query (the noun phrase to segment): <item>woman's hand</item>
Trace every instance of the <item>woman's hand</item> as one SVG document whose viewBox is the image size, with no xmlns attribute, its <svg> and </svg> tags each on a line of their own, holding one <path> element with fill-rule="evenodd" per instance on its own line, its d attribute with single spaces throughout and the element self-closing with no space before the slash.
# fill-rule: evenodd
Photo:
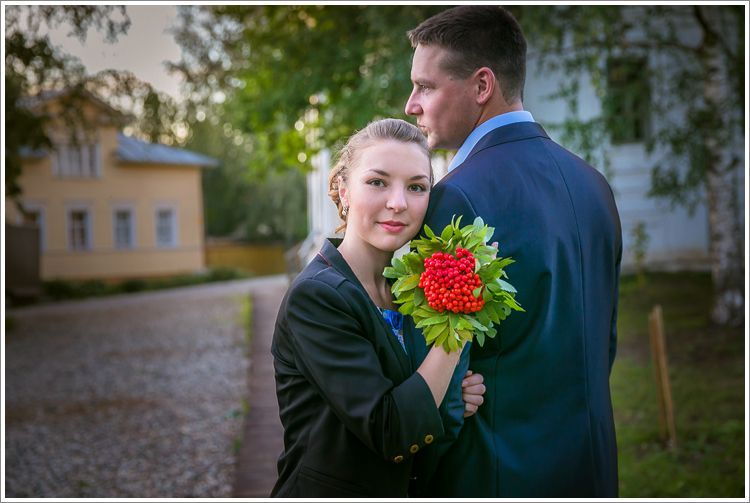
<svg viewBox="0 0 750 503">
<path fill-rule="evenodd" d="M 465 410 L 463 414 L 464 419 L 474 414 L 475 414 L 479 407 L 483 402 L 483 395 L 487 389 L 483 384 L 483 376 L 480 374 L 475 374 L 470 370 L 468 370 L 462 383 L 462 398 L 465 404 Z"/>
</svg>

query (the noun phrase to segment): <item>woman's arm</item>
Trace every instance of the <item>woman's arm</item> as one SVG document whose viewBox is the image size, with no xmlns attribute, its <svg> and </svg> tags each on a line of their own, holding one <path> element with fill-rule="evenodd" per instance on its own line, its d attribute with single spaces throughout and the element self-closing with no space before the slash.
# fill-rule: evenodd
<svg viewBox="0 0 750 503">
<path fill-rule="evenodd" d="M 433 395 L 437 407 L 439 407 L 444 397 L 454 371 L 460 359 L 461 350 L 452 352 L 447 355 L 442 346 L 433 346 L 423 362 L 417 370 L 417 371 L 424 379 Z"/>
<path fill-rule="evenodd" d="M 294 364 L 314 390 L 346 427 L 374 452 L 391 461 L 404 459 L 442 435 L 444 430 L 433 392 L 421 372 L 409 376 L 407 368 L 393 367 L 389 374 L 395 377 L 400 373 L 404 381 L 397 385 L 384 372 L 383 366 L 369 333 L 367 303 L 358 291 L 351 290 L 334 277 L 323 277 L 325 281 L 309 279 L 299 283 L 289 292 L 284 317 L 286 340 L 293 346 Z M 451 365 L 451 358 L 440 348 L 444 355 L 434 354 L 425 370 L 437 392 L 444 394 L 447 387 L 441 365 Z"/>
</svg>

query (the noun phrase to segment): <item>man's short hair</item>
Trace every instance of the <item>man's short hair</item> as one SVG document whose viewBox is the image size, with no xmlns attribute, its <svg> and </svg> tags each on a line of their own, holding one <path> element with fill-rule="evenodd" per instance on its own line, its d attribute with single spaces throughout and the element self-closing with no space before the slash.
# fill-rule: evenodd
<svg viewBox="0 0 750 503">
<path fill-rule="evenodd" d="M 526 55 L 527 45 L 521 27 L 514 17 L 504 7 L 496 6 L 463 5 L 446 10 L 428 19 L 407 33 L 414 48 L 419 44 L 441 46 L 448 51 L 441 64 L 442 69 L 459 79 L 466 79 L 479 68 L 487 67 L 492 70 L 502 89 L 504 99 L 509 104 L 523 100 L 523 91 L 526 73 Z"/>
</svg>

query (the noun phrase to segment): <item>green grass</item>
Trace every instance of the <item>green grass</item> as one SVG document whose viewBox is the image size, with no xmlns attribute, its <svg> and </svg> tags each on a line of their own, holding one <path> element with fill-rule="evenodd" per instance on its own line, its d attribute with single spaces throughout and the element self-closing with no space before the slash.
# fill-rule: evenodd
<svg viewBox="0 0 750 503">
<path fill-rule="evenodd" d="M 618 323 L 618 353 L 610 379 L 618 442 L 620 497 L 632 498 L 743 498 L 745 494 L 745 336 L 743 327 L 734 329 L 712 326 L 709 321 L 711 286 L 709 273 L 648 273 L 642 286 L 633 275 L 621 277 Z M 654 304 L 661 304 L 663 311 L 669 373 L 674 405 L 677 447 L 669 451 L 662 447 L 647 318 Z"/>
<path fill-rule="evenodd" d="M 239 312 L 240 320 L 239 319 L 240 324 L 245 330 L 247 346 L 250 347 L 253 337 L 253 298 L 251 293 L 247 295 L 243 296 L 241 307 Z"/>
<path fill-rule="evenodd" d="M 114 284 L 109 284 L 97 279 L 82 281 L 75 281 L 59 279 L 55 279 L 43 282 L 44 291 L 46 299 L 55 301 L 73 299 L 79 299 L 125 293 L 131 293 L 180 287 L 220 281 L 224 281 L 252 277 L 253 275 L 242 270 L 228 267 L 215 267 L 203 271 L 191 274 L 185 274 L 162 278 L 147 279 L 139 278 L 130 279 Z M 27 303 L 33 303 L 35 299 L 27 299 Z"/>
</svg>

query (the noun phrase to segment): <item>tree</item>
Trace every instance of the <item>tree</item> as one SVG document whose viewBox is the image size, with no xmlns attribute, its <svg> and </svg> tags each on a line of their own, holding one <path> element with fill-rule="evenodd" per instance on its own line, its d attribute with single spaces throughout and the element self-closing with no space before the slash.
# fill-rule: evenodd
<svg viewBox="0 0 750 503">
<path fill-rule="evenodd" d="M 555 96 L 567 99 L 570 114 L 563 126 L 567 136 L 589 153 L 605 138 L 610 140 L 622 132 L 626 95 L 638 102 L 650 104 L 652 133 L 647 143 L 648 151 L 656 161 L 651 178 L 650 196 L 666 199 L 673 205 L 684 205 L 692 212 L 699 201 L 705 200 L 708 208 L 714 293 L 712 319 L 717 324 L 744 324 L 744 272 L 740 209 L 737 197 L 737 175 L 744 165 L 739 154 L 744 133 L 744 6 L 696 6 L 553 6 L 545 8 L 522 6 L 514 11 L 534 49 L 540 54 L 540 65 L 543 71 L 561 70 L 566 76 Z M 602 115 L 582 121 L 577 115 L 577 95 L 581 77 L 589 79 L 602 97 Z M 645 61 L 635 71 L 640 78 L 632 78 L 626 93 L 612 87 L 611 70 L 617 63 Z"/>
<path fill-rule="evenodd" d="M 705 198 L 710 216 L 712 271 L 714 286 L 713 320 L 718 324 L 744 322 L 743 267 L 739 212 L 733 183 L 741 163 L 733 144 L 744 135 L 744 12 L 741 6 L 520 6 L 509 8 L 519 20 L 533 49 L 539 53 L 542 71 L 561 70 L 566 76 L 554 96 L 568 100 L 569 114 L 560 126 L 567 146 L 590 160 L 600 148 L 624 133 L 622 112 L 625 98 L 650 104 L 653 131 L 646 146 L 658 161 L 653 171 L 650 195 L 692 208 Z M 447 6 L 270 6 L 185 7 L 181 12 L 184 25 L 174 34 L 186 57 L 172 68 L 183 73 L 192 98 L 205 104 L 206 113 L 228 114 L 226 120 L 252 136 L 255 148 L 250 167 L 260 173 L 303 166 L 315 151 L 335 143 L 378 116 L 404 117 L 403 107 L 410 91 L 409 70 L 412 51 L 405 32 Z M 579 119 L 577 98 L 582 78 L 590 80 L 602 99 L 602 115 L 588 119 Z M 625 87 L 612 88 L 608 67 L 619 66 Z M 601 163 L 606 174 L 606 154 Z M 640 79 L 626 78 L 635 73 Z"/>
<path fill-rule="evenodd" d="M 226 100 L 231 101 L 231 119 L 222 118 L 253 137 L 256 146 L 250 167 L 261 174 L 269 170 L 284 171 L 291 168 L 308 166 L 311 156 L 322 148 L 335 146 L 338 141 L 378 117 L 405 117 L 403 109 L 411 89 L 409 69 L 412 50 L 405 32 L 445 7 L 425 6 L 384 6 L 245 5 L 241 6 L 185 7 L 181 9 L 182 26 L 174 33 L 183 50 L 184 60 L 172 66 L 186 77 L 186 88 L 193 101 L 202 101 L 207 109 L 224 116 Z"/>
<path fill-rule="evenodd" d="M 297 170 L 291 170 L 285 173 L 270 174 L 261 182 L 247 168 L 253 153 L 253 146 L 248 137 L 227 123 L 216 126 L 205 120 L 192 124 L 185 146 L 191 150 L 219 159 L 220 167 L 202 170 L 202 180 L 206 233 L 210 236 L 221 236 L 234 235 L 241 239 L 254 242 L 283 242 L 287 248 L 304 239 L 307 232 L 306 207 L 306 187 L 304 174 Z"/>
<path fill-rule="evenodd" d="M 5 82 L 6 115 L 4 132 L 6 143 L 5 154 L 5 172 L 6 196 L 18 201 L 21 189 L 17 182 L 21 172 L 21 155 L 24 149 L 53 149 L 47 128 L 51 119 L 43 110 L 29 106 L 32 98 L 46 91 L 67 90 L 71 111 L 62 119 L 69 123 L 69 131 L 84 131 L 90 128 L 75 105 L 77 96 L 87 92 L 125 112 L 139 111 L 137 120 L 129 126 L 140 137 L 169 143 L 178 138 L 177 132 L 184 130 L 184 109 L 167 96 L 154 90 L 150 85 L 137 79 L 132 73 L 106 70 L 90 76 L 79 60 L 54 48 L 46 34 L 42 33 L 42 27 L 55 28 L 63 24 L 70 28 L 69 36 L 74 36 L 84 43 L 91 28 L 105 32 L 107 42 L 115 42 L 119 35 L 126 34 L 131 22 L 124 6 L 37 5 L 33 6 L 7 6 L 5 32 Z M 77 136 L 73 133 L 70 141 L 77 142 Z"/>
</svg>

